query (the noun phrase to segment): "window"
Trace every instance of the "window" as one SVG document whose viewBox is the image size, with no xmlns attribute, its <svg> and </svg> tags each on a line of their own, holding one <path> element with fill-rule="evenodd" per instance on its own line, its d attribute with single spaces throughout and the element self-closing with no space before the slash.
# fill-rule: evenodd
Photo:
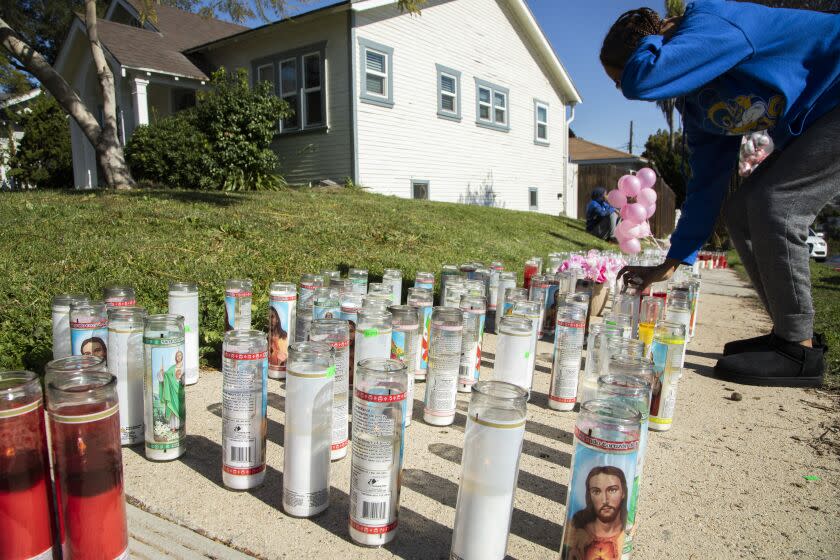
<svg viewBox="0 0 840 560">
<path fill-rule="evenodd" d="M 534 100 L 535 135 L 534 140 L 536 144 L 549 145 L 548 126 L 548 104 L 538 100 Z"/>
<path fill-rule="evenodd" d="M 361 76 L 360 99 L 363 102 L 388 107 L 393 107 L 393 48 L 360 38 L 359 43 Z"/>
<path fill-rule="evenodd" d="M 461 73 L 450 68 L 440 65 L 436 65 L 437 73 L 437 91 L 438 99 L 437 104 L 438 112 L 438 116 L 443 118 L 460 121 L 461 117 L 460 88 L 460 81 Z"/>
<path fill-rule="evenodd" d="M 538 189 L 533 187 L 529 188 L 529 209 L 533 211 L 534 210 L 538 210 Z"/>
<path fill-rule="evenodd" d="M 421 180 L 413 180 L 411 184 L 412 186 L 412 198 L 417 199 L 429 200 L 429 181 Z"/>
<path fill-rule="evenodd" d="M 476 78 L 476 124 L 483 127 L 504 131 L 510 130 L 509 121 L 509 90 L 500 86 L 495 85 Z"/>
<path fill-rule="evenodd" d="M 267 81 L 272 83 L 275 93 L 288 103 L 293 114 L 281 120 L 279 124 L 279 132 L 286 132 L 325 128 L 327 122 L 325 94 L 325 42 L 289 52 L 282 53 L 257 61 L 253 65 L 255 69 L 255 82 Z"/>
</svg>

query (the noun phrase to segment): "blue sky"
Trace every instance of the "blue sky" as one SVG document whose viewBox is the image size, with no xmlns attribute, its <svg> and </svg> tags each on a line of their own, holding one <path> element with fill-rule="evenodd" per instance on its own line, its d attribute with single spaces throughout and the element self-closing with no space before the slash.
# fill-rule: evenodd
<svg viewBox="0 0 840 560">
<path fill-rule="evenodd" d="M 642 153 L 647 137 L 660 128 L 666 128 L 664 117 L 652 102 L 627 101 L 602 70 L 599 60 L 600 47 L 604 36 L 611 25 L 623 11 L 646 5 L 662 11 L 664 0 L 645 1 L 641 0 L 527 0 L 528 5 L 572 78 L 584 102 L 577 107 L 572 128 L 579 137 L 607 146 L 627 150 L 630 120 L 634 122 L 634 154 Z M 315 0 L 304 2 L 289 0 L 288 11 L 289 15 L 335 3 L 337 0 Z M 262 21 L 248 21 L 246 25 L 262 25 Z"/>
</svg>

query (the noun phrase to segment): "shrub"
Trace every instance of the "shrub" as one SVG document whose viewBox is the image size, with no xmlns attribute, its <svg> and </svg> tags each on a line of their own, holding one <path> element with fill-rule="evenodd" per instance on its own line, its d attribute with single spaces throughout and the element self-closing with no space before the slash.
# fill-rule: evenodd
<svg viewBox="0 0 840 560">
<path fill-rule="evenodd" d="M 18 184 L 34 186 L 40 188 L 72 188 L 73 184 L 72 157 L 68 117 L 51 95 L 43 94 L 33 100 L 27 107 L 28 111 L 19 113 L 17 119 L 22 128 L 24 135 L 10 161 L 10 175 L 15 178 Z"/>
<path fill-rule="evenodd" d="M 268 190 L 284 184 L 277 174 L 278 161 L 270 146 L 277 128 L 278 120 L 289 114 L 288 104 L 275 96 L 269 83 L 261 83 L 253 88 L 249 84 L 247 72 L 242 68 L 231 74 L 223 68 L 212 74 L 212 90 L 198 94 L 196 107 L 137 130 L 130 140 L 126 151 L 131 169 L 136 178 L 155 182 L 172 187 L 233 190 Z"/>
</svg>

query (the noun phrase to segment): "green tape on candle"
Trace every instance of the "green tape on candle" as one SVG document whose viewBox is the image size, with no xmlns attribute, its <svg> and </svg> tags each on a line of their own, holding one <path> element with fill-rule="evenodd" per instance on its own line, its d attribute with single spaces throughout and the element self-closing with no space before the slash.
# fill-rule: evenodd
<svg viewBox="0 0 840 560">
<path fill-rule="evenodd" d="M 366 337 L 371 337 L 376 336 L 379 334 L 378 329 L 374 328 L 369 328 L 371 329 L 365 329 L 363 332 L 363 336 Z"/>
<path fill-rule="evenodd" d="M 525 353 L 525 358 L 528 359 L 529 359 L 530 355 L 530 353 L 531 352 L 527 351 Z"/>
<path fill-rule="evenodd" d="M 330 366 L 327 370 L 327 378 L 334 377 L 336 372 L 336 367 L 334 366 Z"/>
<path fill-rule="evenodd" d="M 185 325 L 185 333 L 193 332 L 189 325 Z"/>
</svg>

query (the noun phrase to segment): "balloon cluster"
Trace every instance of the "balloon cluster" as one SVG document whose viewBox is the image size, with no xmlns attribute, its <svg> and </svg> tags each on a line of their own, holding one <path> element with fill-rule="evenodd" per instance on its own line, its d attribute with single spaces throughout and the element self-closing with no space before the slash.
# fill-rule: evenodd
<svg viewBox="0 0 840 560">
<path fill-rule="evenodd" d="M 615 229 L 615 236 L 619 243 L 620 250 L 628 254 L 635 254 L 641 252 L 641 245 L 640 240 L 651 235 L 650 225 L 647 220 L 653 215 L 656 209 L 657 194 L 652 187 L 656 184 L 657 176 L 654 170 L 646 167 L 637 171 L 635 175 L 623 175 L 618 182 L 618 188 L 609 192 L 606 200 L 614 207 L 619 209 L 622 220 Z"/>
<path fill-rule="evenodd" d="M 749 176 L 766 157 L 770 155 L 774 150 L 774 144 L 772 138 L 768 135 L 766 131 L 760 131 L 743 136 L 739 154 L 739 162 L 738 171 L 740 176 L 745 177 Z"/>
</svg>

